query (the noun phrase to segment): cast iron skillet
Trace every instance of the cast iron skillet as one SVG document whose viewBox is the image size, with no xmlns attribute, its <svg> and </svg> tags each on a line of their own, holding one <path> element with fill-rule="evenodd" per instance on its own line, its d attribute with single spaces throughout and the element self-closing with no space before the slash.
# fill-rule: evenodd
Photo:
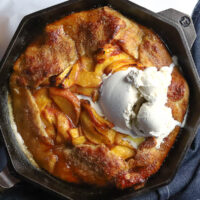
<svg viewBox="0 0 200 200">
<path fill-rule="evenodd" d="M 190 51 L 196 36 L 192 21 L 188 16 L 175 10 L 171 9 L 158 13 L 154 13 L 148 10 L 126 0 L 70 0 L 70 1 L 48 8 L 24 17 L 19 26 L 5 54 L 1 63 L 0 74 L 0 83 L 1 87 L 0 94 L 0 125 L 3 137 L 10 159 L 12 168 L 11 171 L 21 179 L 25 179 L 51 191 L 69 199 L 80 199 L 84 200 L 97 199 L 126 199 L 151 190 L 168 183 L 172 180 L 184 155 L 191 144 L 197 130 L 200 119 L 199 113 L 200 107 L 199 101 L 200 93 L 200 82 L 198 76 Z M 160 35 L 160 36 L 167 45 L 172 55 L 176 55 L 179 59 L 179 63 L 182 67 L 183 73 L 189 84 L 190 90 L 190 100 L 188 116 L 184 127 L 179 135 L 178 139 L 169 154 L 159 172 L 150 178 L 144 188 L 137 191 L 130 189 L 123 190 L 111 189 L 105 189 L 94 188 L 87 186 L 74 185 L 60 180 L 48 174 L 48 173 L 33 166 L 26 157 L 20 148 L 17 142 L 10 123 L 8 112 L 8 87 L 9 77 L 12 71 L 13 65 L 18 56 L 23 52 L 28 44 L 37 35 L 41 33 L 46 24 L 54 21 L 71 13 L 98 7 L 108 5 L 125 15 L 150 28 Z M 0 183 L 5 187 L 12 187 L 17 179 L 11 179 L 7 169 L 0 174 Z"/>
</svg>

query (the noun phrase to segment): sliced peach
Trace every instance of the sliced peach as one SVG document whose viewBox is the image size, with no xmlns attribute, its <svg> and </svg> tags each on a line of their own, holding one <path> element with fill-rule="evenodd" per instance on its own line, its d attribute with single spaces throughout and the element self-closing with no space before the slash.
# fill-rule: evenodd
<svg viewBox="0 0 200 200">
<path fill-rule="evenodd" d="M 91 56 L 90 57 L 86 56 L 82 56 L 81 59 L 81 64 L 85 70 L 90 71 L 88 72 L 94 71 L 94 64 L 93 60 Z"/>
<path fill-rule="evenodd" d="M 41 115 L 42 122 L 45 124 L 45 129 L 47 133 L 50 137 L 54 139 L 56 136 L 55 123 L 56 125 L 56 118 L 54 108 L 53 110 L 50 106 L 46 106 L 44 110 L 42 110 Z"/>
<path fill-rule="evenodd" d="M 80 102 L 78 98 L 68 89 L 53 88 L 49 88 L 49 92 L 50 96 L 59 108 L 71 119 L 75 126 L 78 122 L 79 121 L 80 111 Z"/>
<path fill-rule="evenodd" d="M 62 83 L 64 79 L 68 74 L 72 68 L 72 65 L 69 65 L 64 71 L 54 78 L 53 83 L 53 85 L 58 86 Z M 72 75 L 71 73 L 71 77 L 72 79 Z"/>
<path fill-rule="evenodd" d="M 76 85 L 73 85 L 73 86 L 69 88 L 71 92 L 86 96 L 90 96 L 91 97 L 93 93 L 93 90 L 94 92 L 95 88 L 88 88 L 87 86 L 87 88 Z"/>
<path fill-rule="evenodd" d="M 73 65 L 70 73 L 64 80 L 61 85 L 62 85 L 63 88 L 68 88 L 75 84 L 75 82 L 77 78 L 80 68 L 80 64 L 78 61 L 77 63 Z"/>
<path fill-rule="evenodd" d="M 101 63 L 96 65 L 95 68 L 95 72 L 99 75 L 101 76 L 104 72 L 104 70 L 107 66 L 116 61 L 124 59 L 130 59 L 128 55 L 124 53 L 122 53 L 119 55 L 110 57 L 110 58 L 105 59 L 105 61 Z"/>
<path fill-rule="evenodd" d="M 68 129 L 70 130 L 68 131 L 72 138 L 76 138 L 79 137 L 79 129 L 77 128 L 70 128 L 72 129 Z"/>
<path fill-rule="evenodd" d="M 37 104 L 38 107 L 40 111 L 41 112 L 46 106 L 51 104 L 52 102 L 50 98 L 48 96 L 48 92 L 47 88 L 41 88 L 41 89 L 33 91 L 33 95 Z"/>
<path fill-rule="evenodd" d="M 134 142 L 136 146 L 139 146 L 143 141 L 144 143 L 145 139 L 144 137 L 136 137 L 128 136 L 124 139 L 128 139 L 128 140 L 133 142 L 133 144 Z"/>
<path fill-rule="evenodd" d="M 56 131 L 53 125 L 50 125 L 45 128 L 45 129 L 47 133 L 49 136 L 50 137 L 54 139 L 56 135 Z"/>
<path fill-rule="evenodd" d="M 82 87 L 90 87 L 95 88 L 100 86 L 98 85 L 100 85 L 102 81 L 101 76 L 94 72 L 90 72 L 83 70 L 81 70 L 78 74 L 76 81 L 75 81 L 77 85 L 81 86 Z"/>
<path fill-rule="evenodd" d="M 80 136 L 84 135 L 83 132 L 81 125 L 79 126 L 78 127 L 79 134 Z"/>
<path fill-rule="evenodd" d="M 115 138 L 115 144 L 128 147 L 134 149 L 134 148 L 131 144 L 131 143 L 126 140 L 123 140 L 128 136 L 123 134 L 122 134 L 118 132 L 117 131 Z"/>
<path fill-rule="evenodd" d="M 82 87 L 77 85 L 74 85 L 68 89 L 73 93 L 74 93 L 86 96 L 91 97 L 93 102 L 97 101 L 99 96 L 99 92 L 98 88 L 96 88 Z"/>
<path fill-rule="evenodd" d="M 46 106 L 44 110 L 43 110 L 41 114 L 42 120 L 46 127 L 45 130 L 46 130 L 48 134 L 50 134 L 55 138 L 57 143 L 62 143 L 67 141 L 68 139 L 69 141 L 69 135 L 67 131 L 72 127 L 70 120 L 68 119 L 66 115 L 57 109 L 52 106 L 50 107 Z M 57 130 L 57 134 L 56 132 Z"/>
<path fill-rule="evenodd" d="M 83 106 L 83 110 L 86 112 L 88 117 L 91 122 L 87 122 L 89 123 L 91 128 L 90 127 L 91 132 L 95 133 L 95 135 L 99 136 L 99 133 L 102 137 L 105 144 L 105 142 L 108 144 L 113 144 L 115 140 L 115 137 L 116 131 L 112 130 L 113 124 L 106 120 L 102 117 L 98 115 L 94 109 L 90 106 L 89 102 L 85 100 L 81 100 L 81 105 Z M 92 126 L 94 127 L 92 130 Z"/>
<path fill-rule="evenodd" d="M 123 66 L 119 68 L 112 71 L 112 73 L 114 73 L 120 71 L 125 71 L 131 66 Z"/>
<path fill-rule="evenodd" d="M 94 89 L 91 97 L 93 102 L 96 102 L 99 98 L 99 89 Z"/>
<path fill-rule="evenodd" d="M 56 122 L 56 126 L 58 134 L 60 134 L 63 138 L 65 141 L 69 140 L 69 136 L 68 131 L 71 127 L 71 125 L 70 120 L 64 115 L 66 114 L 64 114 L 60 112 L 60 113 L 56 115 L 57 120 Z"/>
<path fill-rule="evenodd" d="M 108 75 L 110 73 L 114 73 L 118 71 L 126 70 L 131 67 L 134 67 L 138 69 L 144 70 L 147 67 L 143 65 L 142 64 L 137 62 L 133 59 L 128 59 L 124 60 L 124 59 L 122 60 L 118 60 L 112 63 L 108 66 L 105 68 L 104 73 Z"/>
<path fill-rule="evenodd" d="M 119 46 L 118 45 L 114 45 L 109 43 L 107 45 L 106 43 L 103 47 L 103 48 L 100 49 L 96 57 L 97 63 L 103 58 L 107 58 L 112 56 L 119 55 L 121 52 L 122 54 L 122 52 Z"/>
<path fill-rule="evenodd" d="M 114 62 L 121 60 L 132 60 L 132 58 L 127 54 L 121 51 L 119 47 L 115 45 L 114 45 L 109 44 L 105 45 L 101 52 L 98 54 L 96 59 L 97 61 L 97 63 L 95 67 L 95 72 L 99 75 L 101 76 L 104 72 L 104 70 L 106 67 Z"/>
<path fill-rule="evenodd" d="M 118 60 L 109 65 L 105 68 L 104 73 L 108 75 L 110 73 L 112 73 L 118 69 L 122 67 L 126 66 L 128 67 L 133 65 L 134 64 L 135 64 L 134 60 Z"/>
<path fill-rule="evenodd" d="M 114 70 L 113 70 L 112 74 L 113 73 L 120 71 L 124 71 L 131 67 L 134 67 L 138 69 L 143 70 L 147 67 L 145 66 L 144 66 L 138 63 L 139 64 L 127 65 L 123 66 Z"/>
<path fill-rule="evenodd" d="M 112 128 L 114 125 L 110 122 L 104 119 L 103 117 L 99 116 L 95 110 L 95 109 L 90 106 L 90 102 L 86 100 L 83 100 L 82 98 L 81 102 L 81 106 L 87 111 L 90 116 L 92 120 L 95 125 L 96 126 L 102 128 Z"/>
<path fill-rule="evenodd" d="M 46 126 L 48 126 L 52 124 L 56 124 L 56 116 L 55 109 L 53 107 L 47 106 L 45 108 L 41 113 L 41 115 L 42 119 Z"/>
<path fill-rule="evenodd" d="M 109 129 L 105 128 L 107 129 L 103 128 L 103 129 L 99 127 L 95 126 L 97 127 L 95 127 L 97 131 L 103 135 L 109 140 L 110 144 L 113 144 L 115 141 L 116 131 L 112 129 Z"/>
<path fill-rule="evenodd" d="M 124 146 L 134 149 L 142 143 L 145 139 L 144 137 L 134 137 L 125 135 L 118 132 L 117 132 L 115 137 L 115 141 L 114 143 L 118 145 Z M 130 143 L 134 143 L 135 145 L 135 147 L 134 146 Z"/>
<path fill-rule="evenodd" d="M 83 132 L 87 139 L 93 143 L 96 144 L 107 143 L 105 144 L 109 143 L 105 137 L 96 131 L 92 122 L 89 116 L 86 111 L 82 111 L 80 117 L 80 121 L 82 126 Z"/>
<path fill-rule="evenodd" d="M 118 145 L 116 146 L 111 149 L 111 152 L 120 157 L 123 159 L 127 159 L 133 157 L 135 154 L 135 150 L 132 149 L 125 146 L 122 146 Z"/>
<path fill-rule="evenodd" d="M 72 140 L 72 144 L 76 146 L 77 145 L 78 145 L 82 144 L 86 142 L 86 140 L 85 136 L 79 136 L 81 137 L 73 138 Z"/>
</svg>

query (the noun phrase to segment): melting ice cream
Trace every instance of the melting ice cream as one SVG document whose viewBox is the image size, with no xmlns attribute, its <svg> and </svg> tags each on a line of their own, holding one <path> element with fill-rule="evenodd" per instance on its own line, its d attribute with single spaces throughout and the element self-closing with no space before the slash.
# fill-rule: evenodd
<svg viewBox="0 0 200 200">
<path fill-rule="evenodd" d="M 119 71 L 111 75 L 104 80 L 101 89 L 101 93 L 99 102 L 102 109 L 103 113 L 108 120 L 115 124 L 115 129 L 126 134 L 134 136 L 142 136 L 144 137 L 153 136 L 157 137 L 160 141 L 164 138 L 174 129 L 176 125 L 180 125 L 180 123 L 173 118 L 171 108 L 166 106 L 167 100 L 167 94 L 168 88 L 171 83 L 171 75 L 174 65 L 172 63 L 169 67 L 165 66 L 159 69 L 159 70 L 155 67 L 149 67 L 144 70 L 140 70 L 136 68 L 129 68 L 125 71 Z"/>
</svg>

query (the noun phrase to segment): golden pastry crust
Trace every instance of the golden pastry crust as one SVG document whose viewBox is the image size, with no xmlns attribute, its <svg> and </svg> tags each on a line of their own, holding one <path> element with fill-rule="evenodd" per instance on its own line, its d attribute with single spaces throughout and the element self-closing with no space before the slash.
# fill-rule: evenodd
<svg viewBox="0 0 200 200">
<path fill-rule="evenodd" d="M 18 131 L 22 136 L 27 147 L 40 167 L 52 174 L 66 181 L 77 183 L 86 183 L 101 186 L 116 186 L 121 189 L 133 186 L 143 185 L 150 176 L 158 171 L 174 142 L 180 128 L 177 126 L 164 140 L 159 149 L 155 147 L 157 141 L 152 137 L 148 138 L 139 145 L 138 149 L 133 148 L 129 143 L 122 140 L 125 135 L 112 130 L 113 124 L 98 116 L 87 101 L 79 101 L 75 94 L 82 94 L 91 97 L 95 102 L 98 98 L 98 90 L 102 80 L 100 76 L 104 73 L 114 73 L 119 70 L 123 70 L 129 67 L 136 67 L 142 70 L 147 67 L 152 66 L 159 68 L 163 66 L 168 66 L 173 62 L 163 43 L 154 32 L 126 18 L 119 13 L 108 7 L 103 7 L 96 9 L 75 13 L 46 26 L 44 33 L 28 46 L 25 52 L 19 57 L 14 66 L 14 70 L 10 79 L 10 87 L 14 117 Z M 167 105 L 171 108 L 174 119 L 182 122 L 188 105 L 189 91 L 188 85 L 176 66 L 172 73 L 172 82 L 168 89 L 168 100 Z M 123 149 L 125 153 L 120 152 L 119 149 Z"/>
</svg>

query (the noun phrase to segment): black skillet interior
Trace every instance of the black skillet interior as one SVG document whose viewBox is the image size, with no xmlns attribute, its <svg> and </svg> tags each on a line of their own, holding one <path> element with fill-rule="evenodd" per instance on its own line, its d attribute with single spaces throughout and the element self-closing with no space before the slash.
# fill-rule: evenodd
<svg viewBox="0 0 200 200">
<path fill-rule="evenodd" d="M 71 199 L 124 199 L 138 195 L 142 193 L 147 192 L 159 186 L 169 183 L 172 179 L 186 151 L 190 145 L 195 135 L 199 118 L 197 110 L 200 110 L 200 106 L 198 98 L 200 94 L 199 84 L 193 61 L 190 54 L 190 51 L 186 44 L 187 43 L 183 35 L 180 34 L 180 30 L 171 22 L 154 13 L 132 3 L 124 0 L 72 0 L 35 13 L 34 13 L 25 17 L 20 24 L 1 63 L 0 80 L 1 89 L 0 94 L 0 110 L 1 116 L 0 121 L 1 129 L 3 136 L 14 170 L 23 178 L 59 194 L 64 197 Z M 191 93 L 190 98 L 190 107 L 187 120 L 185 127 L 181 130 L 181 134 L 175 144 L 158 173 L 150 178 L 144 188 L 137 191 L 130 189 L 122 191 L 115 189 L 102 189 L 85 186 L 80 186 L 61 181 L 45 172 L 34 167 L 28 160 L 18 145 L 13 131 L 10 125 L 10 120 L 8 114 L 7 96 L 9 76 L 12 71 L 13 64 L 19 55 L 23 52 L 30 41 L 32 41 L 35 36 L 41 33 L 45 25 L 71 13 L 98 7 L 108 5 L 109 5 L 126 16 L 133 19 L 142 24 L 155 30 L 165 42 L 173 55 L 178 56 L 180 65 L 182 66 L 183 72 L 189 84 Z"/>
</svg>

